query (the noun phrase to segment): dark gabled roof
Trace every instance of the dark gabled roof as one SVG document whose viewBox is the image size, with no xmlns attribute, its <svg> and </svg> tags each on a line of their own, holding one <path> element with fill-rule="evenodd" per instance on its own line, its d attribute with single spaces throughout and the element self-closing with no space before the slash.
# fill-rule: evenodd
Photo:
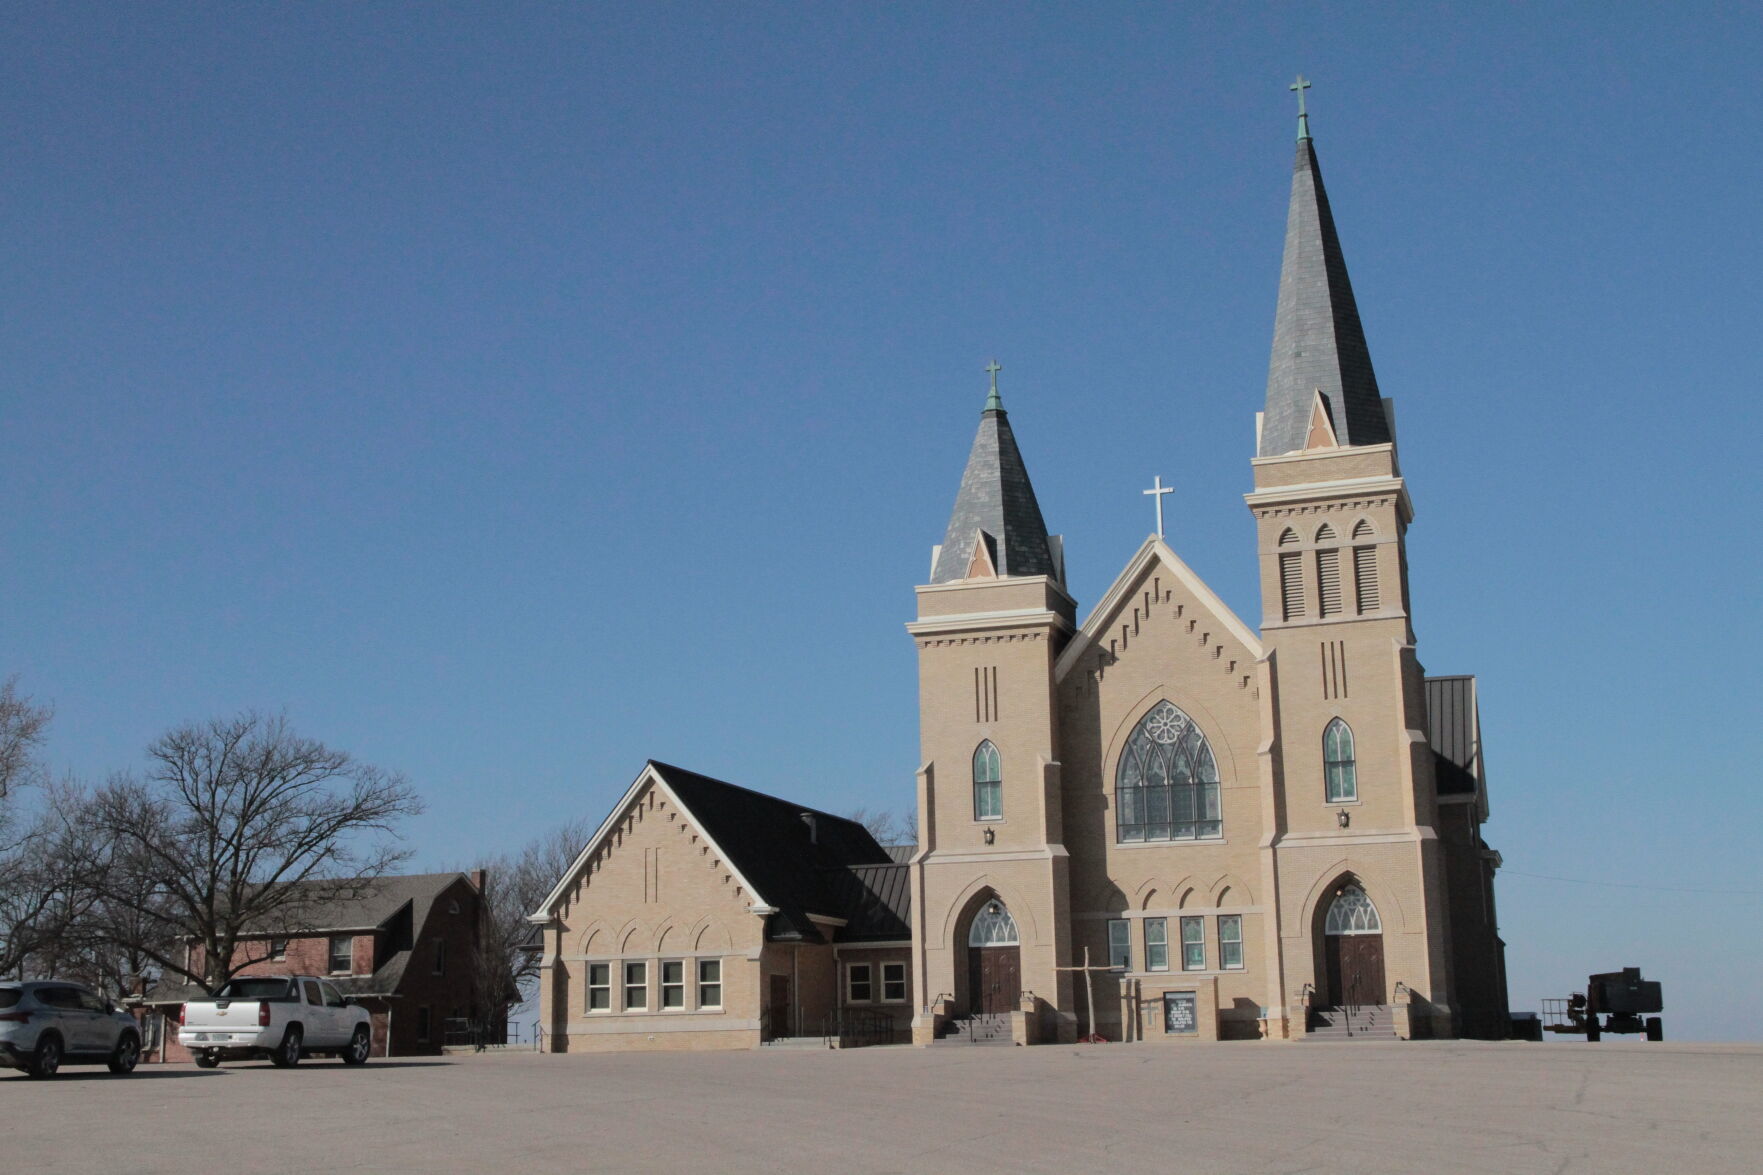
<svg viewBox="0 0 1763 1175">
<path fill-rule="evenodd" d="M 843 902 L 843 915 L 848 923 L 837 932 L 836 942 L 909 941 L 911 902 L 909 867 L 902 863 L 856 865 L 832 872 L 827 881 Z"/>
<path fill-rule="evenodd" d="M 1318 389 L 1324 395 L 1337 441 L 1342 446 L 1387 443 L 1392 439 L 1312 140 L 1304 136 L 1297 144 L 1259 455 L 1272 456 L 1304 449 Z"/>
<path fill-rule="evenodd" d="M 466 877 L 460 872 L 355 879 L 298 882 L 290 887 L 298 895 L 268 922 L 250 928 L 247 933 L 261 935 L 306 934 L 330 931 L 368 932 L 379 928 L 408 904 L 413 906 L 413 925 L 421 927 L 429 907 L 442 891 Z"/>
<path fill-rule="evenodd" d="M 1428 739 L 1433 750 L 1438 795 L 1475 794 L 1483 777 L 1478 706 L 1474 676 L 1427 677 L 1424 682 L 1428 712 Z"/>
<path fill-rule="evenodd" d="M 916 853 L 918 846 L 914 844 L 894 844 L 883 846 L 890 857 L 896 864 L 903 864 L 909 862 Z"/>
<path fill-rule="evenodd" d="M 418 938 L 435 903 L 446 890 L 460 881 L 470 885 L 470 879 L 458 871 L 338 882 L 303 882 L 295 885 L 321 896 L 289 908 L 289 914 L 271 929 L 255 928 L 245 932 L 247 936 L 297 937 L 330 933 L 370 933 L 383 928 L 406 908 L 410 907 L 410 942 Z M 347 996 L 391 996 L 397 991 L 412 954 L 407 947 L 393 952 L 368 976 L 319 976 Z M 147 997 L 146 1003 L 165 1004 L 205 998 L 200 986 L 161 982 Z"/>
<path fill-rule="evenodd" d="M 1059 575 L 1042 515 L 1006 413 L 995 395 L 989 399 L 974 440 L 945 536 L 932 570 L 931 583 L 938 584 L 967 578 L 977 542 L 983 533 L 998 577 L 1048 575 L 1057 579 Z"/>
<path fill-rule="evenodd" d="M 767 924 L 767 937 L 773 940 L 823 942 L 825 937 L 808 916 L 844 918 L 848 896 L 838 877 L 851 866 L 890 863 L 889 855 L 860 823 L 803 805 L 652 760 L 649 764 L 732 865 L 756 889 L 755 900 L 777 908 Z"/>
</svg>

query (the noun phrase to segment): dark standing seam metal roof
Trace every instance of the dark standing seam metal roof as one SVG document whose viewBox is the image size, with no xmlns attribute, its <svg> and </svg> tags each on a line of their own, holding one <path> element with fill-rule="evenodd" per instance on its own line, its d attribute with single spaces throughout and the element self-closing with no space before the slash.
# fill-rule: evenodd
<svg viewBox="0 0 1763 1175">
<path fill-rule="evenodd" d="M 807 915 L 846 918 L 853 896 L 844 878 L 852 866 L 890 864 L 889 854 L 860 823 L 653 760 L 649 762 L 695 820 L 757 891 L 753 899 L 778 908 L 767 926 L 767 937 L 773 940 L 819 942 L 826 940 Z M 813 831 L 804 815 L 813 817 Z"/>
<path fill-rule="evenodd" d="M 1259 456 L 1272 456 L 1303 449 L 1318 388 L 1326 397 L 1334 430 L 1340 445 L 1369 445 L 1392 441 L 1343 255 L 1311 139 L 1298 141 L 1291 194 Z"/>
<path fill-rule="evenodd" d="M 1433 750 L 1438 793 L 1444 795 L 1476 793 L 1482 774 L 1479 717 L 1473 676 L 1427 677 L 1424 682 L 1428 711 L 1428 739 Z"/>
<path fill-rule="evenodd" d="M 998 576 L 1056 576 L 1046 526 L 1005 411 L 989 407 L 982 414 L 941 549 L 932 572 L 931 583 L 945 583 L 965 578 L 972 560 L 976 534 L 983 530 L 994 542 L 993 553 Z"/>
<path fill-rule="evenodd" d="M 835 940 L 844 942 L 906 941 L 910 939 L 910 916 L 911 906 L 909 866 L 901 863 L 855 865 L 837 872 L 829 879 L 841 897 L 847 925 L 839 930 Z"/>
</svg>

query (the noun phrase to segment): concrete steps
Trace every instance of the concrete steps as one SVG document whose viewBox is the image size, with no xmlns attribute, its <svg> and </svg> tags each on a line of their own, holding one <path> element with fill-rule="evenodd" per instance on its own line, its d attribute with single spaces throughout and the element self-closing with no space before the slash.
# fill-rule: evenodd
<svg viewBox="0 0 1763 1175">
<path fill-rule="evenodd" d="M 1309 1015 L 1308 1031 L 1302 1039 L 1314 1041 L 1339 1040 L 1397 1040 L 1390 1007 L 1386 1005 L 1352 1006 L 1312 1008 Z"/>
<path fill-rule="evenodd" d="M 793 1036 L 777 1037 L 763 1042 L 762 1047 L 768 1049 L 798 1050 L 805 1049 L 826 1049 L 828 1046 L 824 1037 L 818 1036 Z"/>
<path fill-rule="evenodd" d="M 1012 1036 L 1009 1016 L 1005 1014 L 980 1014 L 948 1022 L 932 1046 L 966 1047 L 987 1046 L 1013 1046 L 1015 1042 Z"/>
</svg>

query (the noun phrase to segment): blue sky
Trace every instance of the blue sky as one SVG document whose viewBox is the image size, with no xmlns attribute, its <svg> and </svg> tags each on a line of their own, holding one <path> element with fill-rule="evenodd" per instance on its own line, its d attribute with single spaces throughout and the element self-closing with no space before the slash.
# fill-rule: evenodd
<svg viewBox="0 0 1763 1175">
<path fill-rule="evenodd" d="M 301 730 L 411 775 L 430 802 L 409 832 L 421 866 L 514 847 L 566 815 L 598 818 L 650 755 L 836 809 L 908 806 L 917 745 L 913 648 L 901 628 L 945 522 L 995 355 L 1007 406 L 1081 605 L 1095 602 L 1152 526 L 1142 487 L 1165 478 L 1171 542 L 1251 624 L 1257 621 L 1248 462 L 1266 370 L 1291 160 L 1293 74 L 1306 72 L 1319 152 L 1418 514 L 1410 544 L 1420 653 L 1429 671 L 1479 673 L 1514 1007 L 1566 992 L 1588 972 L 1637 963 L 1664 980 L 1673 1036 L 1759 1036 L 1725 1011 L 1763 965 L 1755 544 L 1763 167 L 1752 143 L 1763 26 L 1743 5 L 88 5 L 12 3 L 0 15 L 0 494 L 0 671 L 57 705 L 51 760 L 89 779 L 141 763 L 144 744 L 174 722 L 255 707 L 286 710 Z"/>
</svg>

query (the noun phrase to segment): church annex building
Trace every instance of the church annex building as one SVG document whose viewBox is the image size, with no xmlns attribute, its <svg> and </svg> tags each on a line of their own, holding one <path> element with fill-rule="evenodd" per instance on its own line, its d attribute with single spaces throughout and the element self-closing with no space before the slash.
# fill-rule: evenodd
<svg viewBox="0 0 1763 1175">
<path fill-rule="evenodd" d="M 1308 1034 L 1504 1038 L 1510 1022 L 1493 887 L 1499 857 L 1480 836 L 1488 811 L 1474 677 L 1427 677 L 1416 655 L 1404 542 L 1413 513 L 1399 461 L 1392 408 L 1379 392 L 1306 119 L 1301 115 L 1266 397 L 1246 500 L 1258 535 L 1262 615 L 1258 630 L 1237 617 L 1158 535 L 1145 540 L 1083 623 L 1067 590 L 1061 538 L 1049 535 L 994 381 L 943 538 L 907 629 L 919 650 L 921 747 L 915 846 L 883 846 L 852 821 L 661 763 L 647 764 L 532 919 L 541 931 L 540 1024 L 553 1051 L 746 1048 L 774 1039 L 1071 1041 L 1095 1032 L 1113 1041 L 1301 1039 Z"/>
</svg>

